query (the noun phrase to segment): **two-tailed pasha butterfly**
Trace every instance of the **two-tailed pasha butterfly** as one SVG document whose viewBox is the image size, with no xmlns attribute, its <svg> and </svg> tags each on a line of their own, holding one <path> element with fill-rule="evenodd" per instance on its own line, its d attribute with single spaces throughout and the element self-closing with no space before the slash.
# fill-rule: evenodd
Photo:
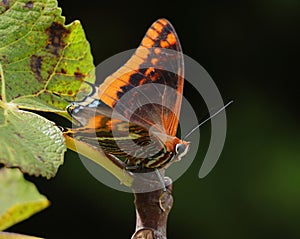
<svg viewBox="0 0 300 239">
<path fill-rule="evenodd" d="M 130 170 L 151 170 L 165 168 L 172 163 L 181 159 L 187 152 L 189 148 L 189 143 L 176 137 L 181 106 L 184 81 L 184 64 L 181 46 L 175 31 L 171 24 L 165 19 L 159 19 L 150 27 L 140 45 L 130 59 L 114 73 L 107 77 L 89 98 L 93 100 L 72 103 L 67 109 L 68 113 L 82 126 L 71 129 L 66 133 L 94 145 L 100 145 L 105 155 L 112 155 L 123 161 Z"/>
</svg>

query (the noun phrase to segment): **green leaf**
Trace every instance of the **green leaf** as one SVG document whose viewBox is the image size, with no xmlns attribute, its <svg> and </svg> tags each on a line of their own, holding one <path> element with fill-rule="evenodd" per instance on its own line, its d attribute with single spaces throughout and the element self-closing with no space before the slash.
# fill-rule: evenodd
<svg viewBox="0 0 300 239">
<path fill-rule="evenodd" d="M 0 230 L 3 230 L 25 219 L 47 207 L 50 204 L 46 197 L 40 194 L 36 188 L 35 185 L 25 180 L 22 173 L 17 169 L 8 169 L 2 168 L 0 171 Z"/>
<path fill-rule="evenodd" d="M 24 172 L 35 175 L 41 175 L 48 178 L 53 177 L 62 163 L 65 150 L 64 141 L 60 130 L 51 122 L 35 114 L 25 111 L 26 110 L 53 112 L 70 119 L 65 109 L 68 104 L 80 95 L 83 97 L 93 90 L 89 83 L 93 83 L 95 79 L 93 60 L 88 42 L 85 37 L 83 29 L 79 21 L 75 21 L 65 26 L 65 19 L 61 14 L 61 10 L 57 5 L 57 0 L 10 0 L 8 1 L 0 1 L 0 66 L 1 70 L 0 83 L 0 162 L 9 167 L 18 167 Z"/>
<path fill-rule="evenodd" d="M 20 108 L 41 111 L 49 111 L 58 113 L 68 118 L 65 109 L 70 101 L 74 101 L 78 93 L 86 94 L 92 90 L 89 84 L 83 82 L 95 82 L 93 59 L 90 50 L 89 44 L 85 37 L 83 29 L 79 21 L 75 21 L 69 25 L 65 25 L 65 18 L 61 16 L 61 9 L 57 7 L 57 0 L 19 0 L 17 1 L 4 1 L 0 2 L 0 63 L 2 64 L 5 78 L 5 83 L 0 87 L 5 87 L 5 94 L 6 101 L 14 103 Z"/>
<path fill-rule="evenodd" d="M 5 121 L 0 126 L 0 140 L 1 144 L 0 149 L 0 161 L 9 167 L 19 167 L 22 171 L 32 175 L 40 176 L 39 175 L 49 178 L 55 175 L 59 166 L 63 163 L 63 156 L 66 149 L 64 143 L 64 139 L 59 129 L 53 123 L 42 117 L 33 113 L 11 108 L 1 109 L 0 107 L 0 114 L 5 115 Z"/>
</svg>

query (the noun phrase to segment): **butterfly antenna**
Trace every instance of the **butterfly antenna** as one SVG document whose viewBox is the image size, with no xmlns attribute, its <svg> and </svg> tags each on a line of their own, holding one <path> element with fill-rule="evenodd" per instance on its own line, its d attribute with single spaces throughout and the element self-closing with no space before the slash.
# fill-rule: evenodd
<svg viewBox="0 0 300 239">
<path fill-rule="evenodd" d="M 210 116 L 194 128 L 186 135 L 185 136 L 183 139 L 185 140 L 187 138 L 196 130 L 206 123 L 206 122 L 210 120 L 216 116 L 221 112 L 227 107 L 234 102 L 233 101 L 232 99 L 231 101 L 226 104 L 226 105 L 221 108 L 216 112 Z"/>
</svg>

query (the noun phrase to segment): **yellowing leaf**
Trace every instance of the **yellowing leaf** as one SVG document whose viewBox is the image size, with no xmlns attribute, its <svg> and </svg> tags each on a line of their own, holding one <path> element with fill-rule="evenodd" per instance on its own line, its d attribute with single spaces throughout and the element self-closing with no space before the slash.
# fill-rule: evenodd
<svg viewBox="0 0 300 239">
<path fill-rule="evenodd" d="M 43 239 L 41 238 L 30 236 L 24 235 L 13 233 L 4 232 L 0 232 L 0 239 Z"/>
<path fill-rule="evenodd" d="M 29 217 L 33 214 L 40 211 L 48 206 L 49 202 L 46 197 L 40 194 L 39 193 L 36 188 L 35 185 L 25 180 L 22 173 L 17 169 L 4 169 L 4 168 L 0 170 L 0 230 L 3 230 Z"/>
</svg>

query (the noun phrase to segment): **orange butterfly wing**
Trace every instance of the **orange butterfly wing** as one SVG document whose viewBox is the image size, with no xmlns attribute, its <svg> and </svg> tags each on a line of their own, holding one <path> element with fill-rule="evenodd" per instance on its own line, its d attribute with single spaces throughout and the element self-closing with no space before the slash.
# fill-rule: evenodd
<svg viewBox="0 0 300 239">
<path fill-rule="evenodd" d="M 110 107 L 116 109 L 118 113 L 123 115 L 129 121 L 149 129 L 153 127 L 160 132 L 171 136 L 175 136 L 177 130 L 182 98 L 183 85 L 184 79 L 184 67 L 182 51 L 178 38 L 174 29 L 170 23 L 165 19 L 160 19 L 153 23 L 147 32 L 140 45 L 130 59 L 117 71 L 105 79 L 98 89 L 98 98 Z"/>
</svg>

